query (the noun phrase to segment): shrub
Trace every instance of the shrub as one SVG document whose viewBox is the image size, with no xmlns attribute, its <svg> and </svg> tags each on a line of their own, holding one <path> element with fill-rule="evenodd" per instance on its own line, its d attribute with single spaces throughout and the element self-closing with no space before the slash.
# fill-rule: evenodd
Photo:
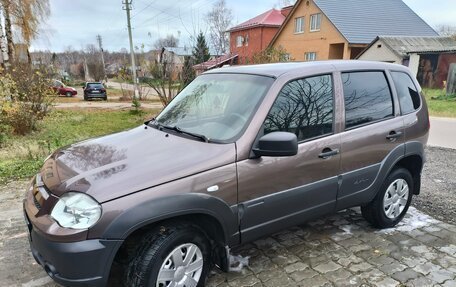
<svg viewBox="0 0 456 287">
<path fill-rule="evenodd" d="M 38 70 L 34 70 L 28 65 L 19 64 L 7 71 L 0 71 L 0 142 L 5 139 L 7 131 L 19 135 L 23 135 L 35 129 L 38 121 L 44 118 L 48 113 L 52 104 L 50 95 L 50 73 L 44 69 Z"/>
</svg>

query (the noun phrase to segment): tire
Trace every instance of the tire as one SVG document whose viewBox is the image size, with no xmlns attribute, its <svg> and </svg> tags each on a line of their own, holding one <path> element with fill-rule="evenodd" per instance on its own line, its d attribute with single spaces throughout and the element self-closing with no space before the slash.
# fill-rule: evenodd
<svg viewBox="0 0 456 287">
<path fill-rule="evenodd" d="M 362 214 L 365 219 L 375 227 L 380 229 L 393 227 L 401 221 L 405 215 L 411 203 L 414 189 L 412 174 L 406 168 L 397 168 L 390 173 L 381 187 L 374 200 L 367 205 L 361 207 Z M 407 186 L 408 190 L 406 199 L 405 196 L 405 183 Z M 401 190 L 397 193 L 396 193 L 399 189 Z"/>
<path fill-rule="evenodd" d="M 66 95 L 66 97 L 72 97 L 72 93 L 71 92 L 67 92 Z"/>
<path fill-rule="evenodd" d="M 108 100 L 106 95 L 103 99 L 105 101 L 107 101 Z"/>
<path fill-rule="evenodd" d="M 162 274 L 167 271 L 171 274 L 164 278 L 177 278 L 177 282 L 182 282 L 188 279 L 194 283 L 198 281 L 196 285 L 187 284 L 187 286 L 204 286 L 208 274 L 212 267 L 210 242 L 198 227 L 188 224 L 177 223 L 159 227 L 161 228 L 151 231 L 140 242 L 134 254 L 133 258 L 127 266 L 125 282 L 125 286 L 166 286 L 170 281 L 157 282 L 160 270 L 164 270 Z M 194 266 L 199 266 L 198 262 L 202 262 L 203 266 L 189 276 L 186 272 L 188 271 L 192 272 L 194 269 L 188 270 L 185 266 L 188 254 L 185 252 L 192 252 L 191 249 L 195 252 L 189 262 L 194 264 Z M 178 254 L 183 256 L 183 265 L 177 267 L 171 254 Z"/>
</svg>

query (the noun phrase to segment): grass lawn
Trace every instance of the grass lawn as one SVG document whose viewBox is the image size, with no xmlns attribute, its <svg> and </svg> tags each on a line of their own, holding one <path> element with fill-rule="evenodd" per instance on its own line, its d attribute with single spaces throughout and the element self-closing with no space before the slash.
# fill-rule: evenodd
<svg viewBox="0 0 456 287">
<path fill-rule="evenodd" d="M 424 89 L 424 91 L 429 110 L 431 116 L 442 117 L 456 117 L 456 97 L 446 97 L 444 91 L 439 89 Z"/>
<path fill-rule="evenodd" d="M 12 180 L 31 177 L 40 169 L 44 159 L 53 151 L 58 148 L 80 141 L 90 138 L 117 132 L 135 127 L 157 114 L 158 110 L 150 110 L 144 111 L 140 114 L 135 114 L 129 111 L 116 111 L 104 110 L 88 111 L 54 110 L 50 115 L 41 122 L 38 130 L 26 136 L 12 136 L 7 138 L 0 147 L 0 184 Z"/>
</svg>

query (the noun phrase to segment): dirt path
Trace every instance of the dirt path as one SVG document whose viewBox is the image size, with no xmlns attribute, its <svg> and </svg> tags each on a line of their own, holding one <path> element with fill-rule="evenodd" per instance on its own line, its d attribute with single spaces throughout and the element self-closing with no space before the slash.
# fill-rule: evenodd
<svg viewBox="0 0 456 287">
<path fill-rule="evenodd" d="M 54 106 L 57 109 L 110 109 L 114 110 L 131 109 L 133 105 L 129 102 L 119 103 L 121 102 L 104 102 L 98 101 L 100 102 L 86 102 L 64 103 L 55 103 Z M 161 109 L 164 107 L 159 103 L 141 103 L 141 107 L 147 109 Z"/>
</svg>

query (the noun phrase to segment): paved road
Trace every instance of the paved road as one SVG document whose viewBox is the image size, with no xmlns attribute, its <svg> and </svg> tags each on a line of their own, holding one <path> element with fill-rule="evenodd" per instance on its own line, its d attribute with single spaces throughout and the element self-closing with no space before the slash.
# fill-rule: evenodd
<svg viewBox="0 0 456 287">
<path fill-rule="evenodd" d="M 431 117 L 431 129 L 428 144 L 431 146 L 436 146 L 448 148 L 456 149 L 456 119 L 448 118 L 443 118 Z"/>
</svg>

